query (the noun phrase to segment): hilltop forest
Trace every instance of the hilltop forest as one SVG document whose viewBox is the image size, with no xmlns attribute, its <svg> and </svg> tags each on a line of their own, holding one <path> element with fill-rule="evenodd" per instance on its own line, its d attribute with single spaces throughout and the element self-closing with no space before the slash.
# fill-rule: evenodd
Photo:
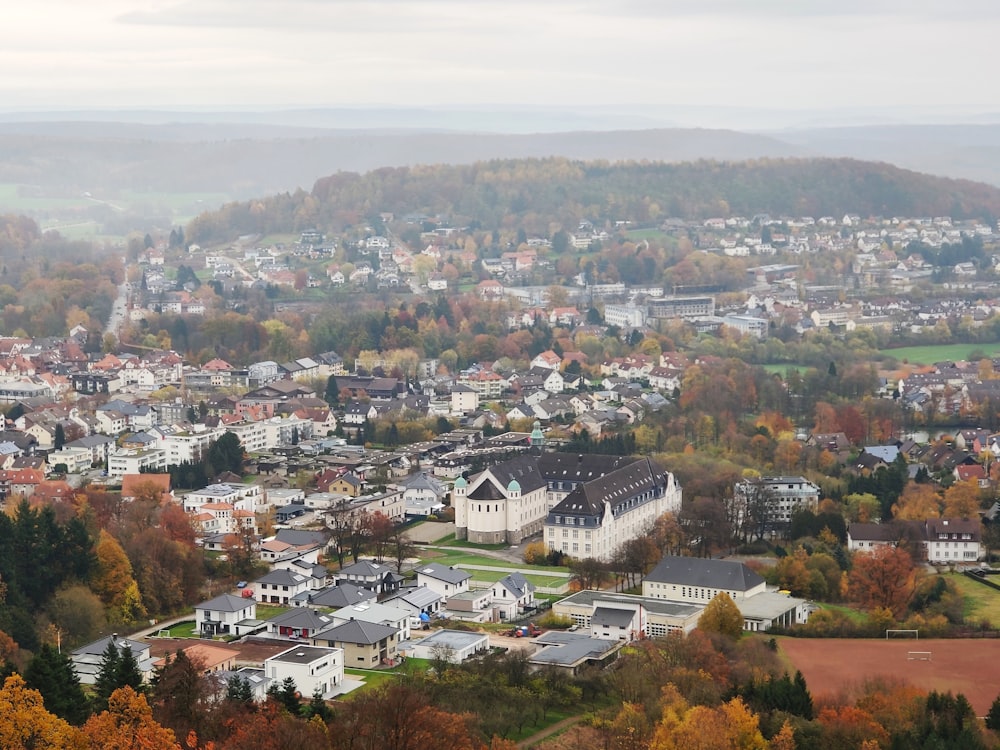
<svg viewBox="0 0 1000 750">
<path fill-rule="evenodd" d="M 983 184 L 924 175 L 885 164 L 844 159 L 771 159 L 734 163 L 706 161 L 680 164 L 633 162 L 583 162 L 554 158 L 491 161 L 459 166 L 441 165 L 379 169 L 365 174 L 341 172 L 318 180 L 313 189 L 231 204 L 196 217 L 188 227 L 188 240 L 204 244 L 229 240 L 238 235 L 296 231 L 317 227 L 331 232 L 371 220 L 381 212 L 445 215 L 455 224 L 479 228 L 519 228 L 548 237 L 553 222 L 572 228 L 581 220 L 629 220 L 638 225 L 655 224 L 669 217 L 692 219 L 736 215 L 842 216 L 847 213 L 892 216 L 949 215 L 955 219 L 978 218 L 993 222 L 1000 213 L 1000 189 Z"/>
</svg>

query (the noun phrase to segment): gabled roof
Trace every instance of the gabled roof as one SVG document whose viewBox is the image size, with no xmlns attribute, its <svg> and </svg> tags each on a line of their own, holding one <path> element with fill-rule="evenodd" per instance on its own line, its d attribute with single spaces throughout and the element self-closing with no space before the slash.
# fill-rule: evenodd
<svg viewBox="0 0 1000 750">
<path fill-rule="evenodd" d="M 472 575 L 466 571 L 443 565 L 439 563 L 431 562 L 420 567 L 416 570 L 418 577 L 422 575 L 451 584 L 458 585 L 472 578 Z"/>
<path fill-rule="evenodd" d="M 363 602 L 376 600 L 376 594 L 371 590 L 346 582 L 341 582 L 337 585 L 328 587 L 316 592 L 304 592 L 294 597 L 294 601 L 304 603 L 309 606 L 327 607 L 337 609 L 355 605 Z"/>
<path fill-rule="evenodd" d="M 672 556 L 666 556 L 644 579 L 648 581 L 731 591 L 746 591 L 764 583 L 764 579 L 744 564 L 734 561 Z"/>
<path fill-rule="evenodd" d="M 587 515 L 593 516 L 603 514 L 606 502 L 613 505 L 617 501 L 633 497 L 647 490 L 657 492 L 667 483 L 666 473 L 650 459 L 646 458 L 624 466 L 592 480 L 578 485 L 561 501 L 551 509 L 550 514 Z"/>
<path fill-rule="evenodd" d="M 508 575 L 498 581 L 497 584 L 505 588 L 512 593 L 513 597 L 518 599 L 536 589 L 535 585 L 526 579 L 523 574 L 516 572 Z"/>
<path fill-rule="evenodd" d="M 349 576 L 374 577 L 381 577 L 392 571 L 389 567 L 381 564 L 365 560 L 361 560 L 340 570 L 338 575 Z"/>
</svg>

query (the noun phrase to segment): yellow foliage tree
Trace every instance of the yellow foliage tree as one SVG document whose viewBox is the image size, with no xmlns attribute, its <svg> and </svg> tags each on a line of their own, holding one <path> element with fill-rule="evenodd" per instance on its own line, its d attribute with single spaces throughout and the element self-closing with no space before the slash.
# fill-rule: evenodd
<svg viewBox="0 0 1000 750">
<path fill-rule="evenodd" d="M 102 528 L 95 550 L 97 561 L 90 583 L 92 590 L 113 613 L 122 617 L 122 621 L 130 621 L 144 612 L 142 602 L 129 559 L 121 546 L 113 536 Z"/>
<path fill-rule="evenodd" d="M 906 486 L 900 496 L 898 501 L 892 508 L 894 518 L 901 520 L 925 520 L 940 517 L 941 505 L 941 498 L 933 485 L 910 482 Z"/>
<path fill-rule="evenodd" d="M 698 628 L 703 631 L 719 633 L 734 638 L 739 638 L 743 629 L 743 617 L 739 609 L 726 592 L 720 592 L 708 603 L 698 621 Z"/>
<path fill-rule="evenodd" d="M 27 688 L 22 677 L 16 674 L 6 679 L 0 693 L 0 746 L 5 750 L 86 750 L 89 746 L 82 734 L 64 720 L 45 710 L 42 697 L 38 691 Z"/>
<path fill-rule="evenodd" d="M 957 482 L 947 489 L 944 496 L 944 503 L 943 518 L 977 518 L 980 505 L 980 489 L 976 479 L 972 478 L 963 481 Z"/>
</svg>

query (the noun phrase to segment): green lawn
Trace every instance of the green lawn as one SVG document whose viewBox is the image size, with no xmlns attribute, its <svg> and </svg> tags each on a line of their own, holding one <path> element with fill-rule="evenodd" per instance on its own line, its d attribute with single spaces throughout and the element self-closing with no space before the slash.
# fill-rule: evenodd
<svg viewBox="0 0 1000 750">
<path fill-rule="evenodd" d="M 967 360 L 972 352 L 977 350 L 988 356 L 996 355 L 1000 350 L 1000 342 L 987 344 L 960 344 L 925 346 L 915 346 L 900 348 L 880 350 L 880 354 L 896 359 L 900 363 L 930 364 L 941 361 Z"/>
<path fill-rule="evenodd" d="M 569 579 L 562 577 L 548 577 L 529 573 L 524 575 L 526 579 L 537 586 L 552 588 L 561 586 L 568 583 Z M 495 570 L 497 571 L 472 569 L 467 571 L 472 575 L 472 580 L 487 583 L 494 583 L 508 575 L 507 571 Z"/>
<path fill-rule="evenodd" d="M 197 634 L 195 630 L 195 622 L 192 620 L 178 623 L 167 629 L 171 638 L 190 638 L 197 637 Z"/>
<path fill-rule="evenodd" d="M 825 609 L 840 613 L 852 621 L 857 622 L 861 622 L 865 621 L 866 617 L 865 613 L 847 606 L 828 603 L 817 603 L 821 609 Z"/>
<path fill-rule="evenodd" d="M 986 620 L 995 626 L 1000 623 L 1000 592 L 990 587 L 975 581 L 959 573 L 945 574 L 964 599 L 963 615 L 967 623 L 973 624 Z"/>
<path fill-rule="evenodd" d="M 477 555 L 470 551 L 451 549 L 444 550 L 438 549 L 431 552 L 442 553 L 438 555 L 427 555 L 427 560 L 450 565 L 480 565 L 497 568 L 506 568 L 524 571 L 533 571 L 543 574 L 551 572 L 569 573 L 569 569 L 565 567 L 530 565 L 523 563 L 510 562 L 482 555 Z"/>
<path fill-rule="evenodd" d="M 256 609 L 256 618 L 262 620 L 267 620 L 285 612 L 289 611 L 291 607 L 263 604 L 258 603 Z"/>
</svg>

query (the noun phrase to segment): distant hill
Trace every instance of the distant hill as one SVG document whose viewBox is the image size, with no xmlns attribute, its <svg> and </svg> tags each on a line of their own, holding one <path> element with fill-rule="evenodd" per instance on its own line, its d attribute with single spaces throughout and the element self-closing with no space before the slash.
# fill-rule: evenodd
<svg viewBox="0 0 1000 750">
<path fill-rule="evenodd" d="M 1000 186 L 1000 125 L 994 124 L 970 125 L 893 125 L 812 129 L 772 132 L 771 137 L 802 149 L 805 155 L 844 157 L 883 161 L 902 167 L 938 175 L 975 180 Z"/>
<path fill-rule="evenodd" d="M 239 199 L 311 186 L 318 177 L 340 171 L 365 172 L 378 168 L 427 164 L 465 164 L 492 159 L 560 156 L 573 159 L 684 161 L 706 158 L 732 160 L 799 155 L 800 149 L 765 136 L 720 130 L 672 129 L 633 131 L 548 133 L 529 135 L 429 132 L 337 131 L 250 124 L 141 124 L 89 122 L 69 123 L 0 123 L 0 183 L 12 183 L 113 196 L 118 191 L 224 193 Z"/>
<path fill-rule="evenodd" d="M 840 216 L 852 212 L 867 216 L 950 216 L 956 219 L 979 218 L 993 222 L 1000 213 L 1000 189 L 985 184 L 930 176 L 879 163 L 842 159 L 767 159 L 739 162 L 702 161 L 691 163 L 578 161 L 556 158 L 545 159 L 496 160 L 469 165 L 386 168 L 362 174 L 341 172 L 318 180 L 311 191 L 228 205 L 221 211 L 204 214 L 190 223 L 187 238 L 203 242 L 228 239 L 238 234 L 298 230 L 317 225 L 328 230 L 371 219 L 378 213 L 445 215 L 457 224 L 479 223 L 483 227 L 522 225 L 546 233 L 551 220 L 572 228 L 578 220 L 607 221 L 626 219 L 649 225 L 668 217 L 703 219 L 711 216 L 769 214 L 776 216 Z"/>
</svg>

